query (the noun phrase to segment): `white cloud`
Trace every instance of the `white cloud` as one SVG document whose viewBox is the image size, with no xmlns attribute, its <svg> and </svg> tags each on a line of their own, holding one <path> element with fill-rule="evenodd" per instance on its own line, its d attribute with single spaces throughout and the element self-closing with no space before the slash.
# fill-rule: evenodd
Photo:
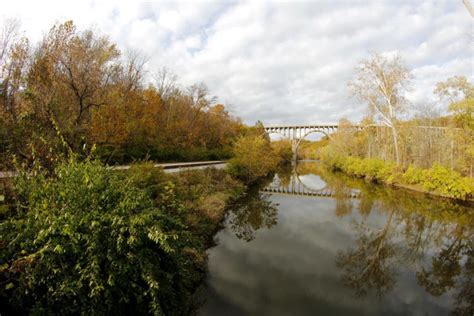
<svg viewBox="0 0 474 316">
<path fill-rule="evenodd" d="M 235 3 L 191 2 L 152 2 L 134 3 L 129 1 L 83 2 L 14 1 L 3 5 L 0 18 L 19 17 L 27 35 L 36 41 L 56 22 L 72 18 L 80 28 L 92 26 L 111 37 L 124 51 L 131 48 L 141 50 L 148 58 L 151 73 L 164 66 L 176 71 L 184 85 L 200 81 L 206 82 L 213 93 L 225 102 L 231 103 L 233 112 L 249 124 L 261 119 L 265 123 L 335 122 L 343 116 L 359 120 L 365 113 L 365 107 L 349 97 L 346 83 L 353 75 L 353 67 L 371 51 L 390 52 L 399 51 L 415 75 L 409 97 L 414 104 L 434 102 L 432 91 L 435 83 L 453 75 L 464 74 L 473 80 L 473 21 L 461 1 L 399 1 L 300 1 L 293 3 L 247 1 Z"/>
</svg>

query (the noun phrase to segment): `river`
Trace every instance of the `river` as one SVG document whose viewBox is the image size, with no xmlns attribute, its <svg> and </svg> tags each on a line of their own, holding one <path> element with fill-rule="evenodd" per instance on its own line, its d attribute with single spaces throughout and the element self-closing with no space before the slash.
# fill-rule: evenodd
<svg viewBox="0 0 474 316">
<path fill-rule="evenodd" d="M 441 199 L 371 184 L 327 171 L 316 162 L 306 162 L 297 165 L 295 169 L 282 171 L 270 182 L 255 190 L 230 209 L 224 227 L 216 236 L 216 246 L 209 250 L 208 277 L 203 290 L 203 304 L 199 315 L 446 315 L 451 313 L 474 315 L 474 209 Z"/>
</svg>

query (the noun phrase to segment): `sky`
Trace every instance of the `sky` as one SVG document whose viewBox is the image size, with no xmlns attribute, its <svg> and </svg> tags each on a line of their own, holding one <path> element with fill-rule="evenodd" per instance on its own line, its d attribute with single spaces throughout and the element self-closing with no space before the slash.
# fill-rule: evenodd
<svg viewBox="0 0 474 316">
<path fill-rule="evenodd" d="M 252 124 L 259 120 L 268 125 L 278 124 L 333 123 L 344 117 L 355 121 L 367 114 L 367 106 L 351 96 L 346 84 L 356 75 L 354 69 L 360 61 L 369 57 L 372 52 L 387 54 L 399 53 L 414 75 L 407 96 L 411 107 L 428 107 L 443 111 L 445 107 L 432 92 L 436 83 L 455 75 L 464 75 L 474 82 L 474 21 L 461 0 L 416 1 L 412 0 L 371 1 L 341 0 L 313 1 L 229 1 L 213 2 L 189 1 L 185 2 L 163 1 L 15 1 L 5 2 L 0 13 L 0 23 L 9 18 L 18 18 L 25 35 L 35 42 L 39 41 L 54 23 L 73 20 L 79 29 L 92 28 L 115 42 L 122 51 L 133 50 L 140 52 L 148 60 L 147 71 L 150 78 L 165 66 L 175 73 L 183 86 L 204 82 L 219 101 L 228 105 L 232 114 L 241 117 L 245 123 Z"/>
</svg>

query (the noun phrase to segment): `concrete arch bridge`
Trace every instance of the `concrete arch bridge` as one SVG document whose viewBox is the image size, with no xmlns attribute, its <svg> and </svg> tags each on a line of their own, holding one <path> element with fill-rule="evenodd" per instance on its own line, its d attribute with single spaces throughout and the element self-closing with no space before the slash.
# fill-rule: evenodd
<svg viewBox="0 0 474 316">
<path fill-rule="evenodd" d="M 295 162 L 297 155 L 297 151 L 300 144 L 305 137 L 311 134 L 315 133 L 319 133 L 324 135 L 328 137 L 339 129 L 339 124 L 317 124 L 315 125 L 286 125 L 268 126 L 264 126 L 265 132 L 267 135 L 274 134 L 278 134 L 291 141 L 292 148 L 293 154 L 293 159 Z M 349 127 L 355 131 L 360 131 L 366 128 L 366 127 L 359 125 L 352 125 Z"/>
<path fill-rule="evenodd" d="M 337 132 L 341 127 L 337 124 L 308 124 L 306 125 L 284 125 L 264 126 L 265 133 L 268 135 L 273 134 L 278 134 L 291 141 L 293 156 L 293 161 L 296 161 L 298 148 L 304 138 L 309 135 L 315 133 L 319 133 L 331 138 L 331 134 Z M 416 129 L 421 129 L 425 131 L 425 133 L 436 136 L 444 135 L 450 128 L 446 127 L 430 126 L 417 126 Z M 377 124 L 371 124 L 367 125 L 354 125 L 344 126 L 344 128 L 357 132 L 366 130 L 370 128 L 374 128 L 378 129 L 389 128 L 389 126 Z"/>
</svg>

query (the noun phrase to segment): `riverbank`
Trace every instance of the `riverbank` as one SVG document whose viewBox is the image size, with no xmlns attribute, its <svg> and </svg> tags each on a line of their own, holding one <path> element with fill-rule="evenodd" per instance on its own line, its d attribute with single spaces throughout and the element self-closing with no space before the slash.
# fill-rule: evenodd
<svg viewBox="0 0 474 316">
<path fill-rule="evenodd" d="M 218 165 L 222 165 L 226 163 L 225 161 L 221 160 L 215 160 L 211 161 L 201 161 L 187 162 L 165 163 L 157 163 L 152 166 L 156 168 L 161 168 L 168 171 L 173 170 L 180 170 L 194 168 L 210 166 Z M 14 171 L 0 171 L 0 179 L 17 177 L 18 172 Z M 126 170 L 130 169 L 133 165 L 121 165 L 119 166 L 110 166 L 109 169 L 114 170 Z"/>
<path fill-rule="evenodd" d="M 379 159 L 366 159 L 349 156 L 345 157 L 323 156 L 322 161 L 329 167 L 334 170 L 340 171 L 352 176 L 365 179 L 369 181 L 405 189 L 456 200 L 474 202 L 474 179 L 462 176 L 456 172 L 437 164 L 433 165 L 430 169 L 423 169 L 410 166 L 405 170 L 393 163 L 384 161 Z"/>
<path fill-rule="evenodd" d="M 3 211 L 0 229 L 2 244 L 1 259 L 0 282 L 5 285 L 0 288 L 0 304 L 12 313 L 46 310 L 60 314 L 69 314 L 78 312 L 126 314 L 130 311 L 147 314 L 153 311 L 168 314 L 189 314 L 196 308 L 195 291 L 202 282 L 205 275 L 207 261 L 206 250 L 213 245 L 213 237 L 220 227 L 228 205 L 245 193 L 245 184 L 231 177 L 224 169 L 209 168 L 198 170 L 185 169 L 178 173 L 167 173 L 151 164 L 134 165 L 125 170 L 110 170 L 96 161 L 70 161 L 59 164 L 51 174 L 37 170 L 19 174 L 15 181 L 14 198 L 8 196 L 4 205 L 16 205 L 20 199 L 23 207 L 9 207 Z M 78 304 L 66 304 L 72 300 L 79 300 Z M 46 281 L 49 289 L 43 288 Z"/>
<path fill-rule="evenodd" d="M 31 169 L 20 171 L 14 179 L 13 199 L 6 202 L 13 206 L 7 209 L 0 226 L 1 246 L 6 244 L 0 255 L 0 284 L 0 305 L 7 306 L 11 314 L 50 312 L 56 314 L 160 314 L 189 315 L 199 306 L 195 292 L 202 283 L 207 270 L 207 249 L 213 245 L 215 233 L 220 229 L 228 207 L 246 192 L 247 185 L 274 172 L 280 159 L 275 155 L 268 140 L 249 136 L 250 142 L 239 140 L 234 159 L 229 162 L 228 168 L 189 169 L 206 167 L 187 164 L 174 173 L 152 163 L 139 164 L 124 168 L 110 168 L 95 158 L 79 159 L 75 155 L 57 162 L 52 170 L 36 165 Z M 214 166 L 223 166 L 219 160 Z"/>
</svg>

